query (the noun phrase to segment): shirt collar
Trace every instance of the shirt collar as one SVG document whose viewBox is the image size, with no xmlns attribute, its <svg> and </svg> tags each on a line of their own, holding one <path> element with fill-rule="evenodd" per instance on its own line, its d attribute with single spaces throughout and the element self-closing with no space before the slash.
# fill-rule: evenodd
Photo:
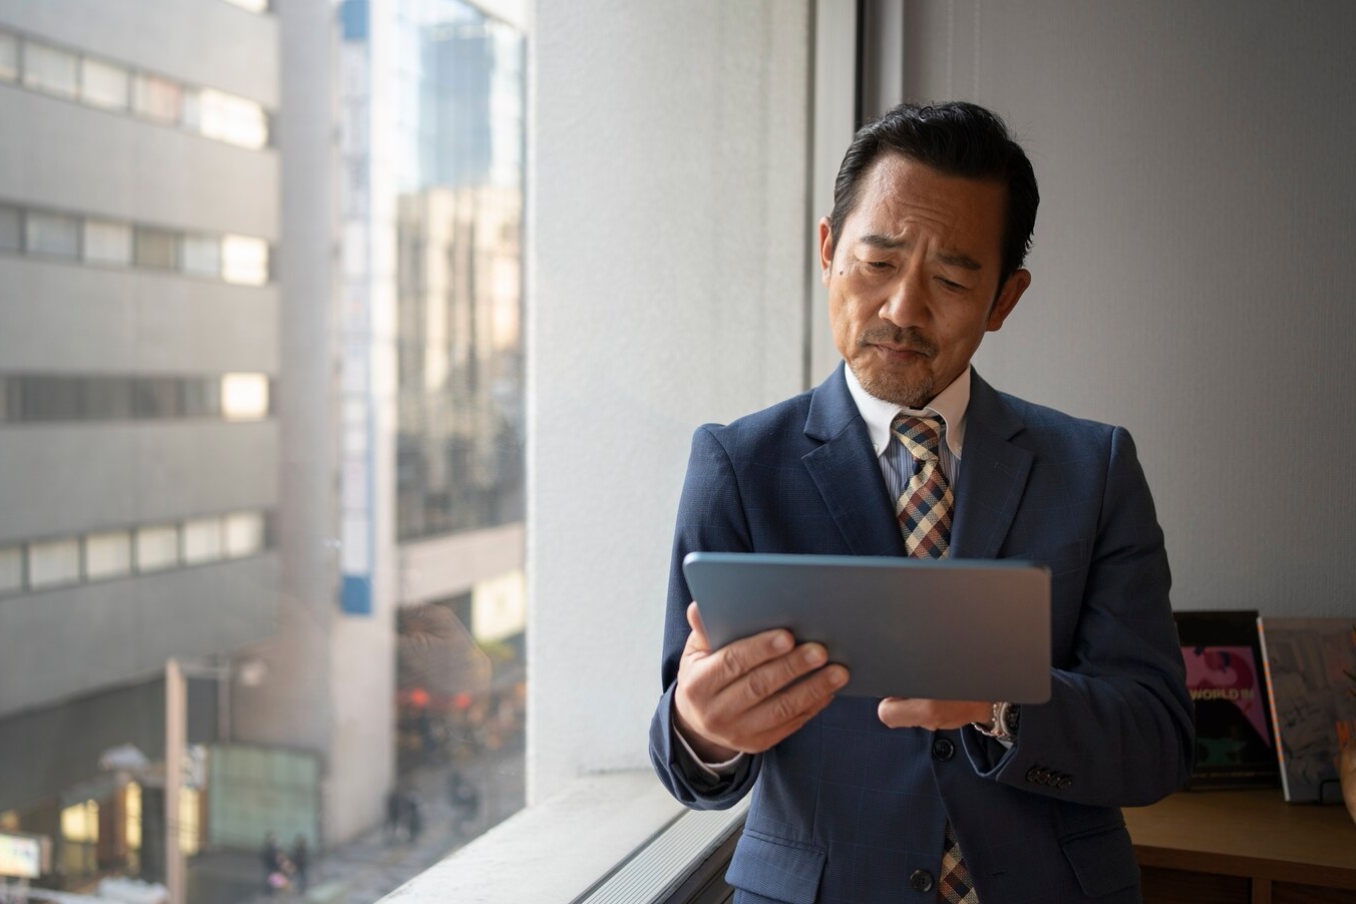
<svg viewBox="0 0 1356 904">
<path fill-rule="evenodd" d="M 891 424 L 899 413 L 940 417 L 945 426 L 944 437 L 954 459 L 961 460 L 971 385 L 971 369 L 968 365 L 957 378 L 940 393 L 923 409 L 911 409 L 874 397 L 863 387 L 850 366 L 845 366 L 845 375 L 848 389 L 867 427 L 876 455 L 883 455 L 892 439 Z"/>
</svg>

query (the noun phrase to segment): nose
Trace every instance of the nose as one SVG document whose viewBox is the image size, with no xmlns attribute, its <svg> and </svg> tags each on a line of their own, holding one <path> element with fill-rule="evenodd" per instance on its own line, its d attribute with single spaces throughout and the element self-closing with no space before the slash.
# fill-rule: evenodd
<svg viewBox="0 0 1356 904">
<path fill-rule="evenodd" d="M 878 313 L 881 318 L 901 328 L 925 326 L 928 314 L 927 284 L 920 267 L 911 265 L 904 268 L 897 279 L 889 285 L 887 296 L 883 299 Z"/>
</svg>

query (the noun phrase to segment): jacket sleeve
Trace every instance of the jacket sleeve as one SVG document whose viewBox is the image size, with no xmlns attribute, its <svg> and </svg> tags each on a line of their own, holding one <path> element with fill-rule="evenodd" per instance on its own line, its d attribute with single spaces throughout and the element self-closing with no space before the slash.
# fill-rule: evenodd
<svg viewBox="0 0 1356 904">
<path fill-rule="evenodd" d="M 1185 685 L 1185 669 L 1169 601 L 1171 577 L 1152 499 L 1128 431 L 1116 427 L 1112 432 L 1100 515 L 1069 661 L 1052 670 L 1052 698 L 1047 704 L 1023 706 L 1017 742 L 1006 752 L 968 727 L 962 733 L 968 756 L 980 775 L 1033 792 L 1087 805 L 1143 807 L 1184 786 L 1194 765 L 1194 709 Z"/>
<path fill-rule="evenodd" d="M 684 557 L 692 551 L 752 551 L 752 542 L 730 456 L 709 424 L 694 433 L 687 473 L 680 501 L 674 539 L 665 620 L 661 675 L 663 691 L 652 719 L 649 738 L 650 758 L 662 783 L 678 801 L 695 809 L 725 809 L 735 804 L 752 788 L 761 766 L 762 755 L 747 756 L 733 775 L 714 780 L 691 764 L 674 735 L 673 698 L 680 657 L 690 631 L 685 614 L 691 597 L 681 569 Z"/>
</svg>

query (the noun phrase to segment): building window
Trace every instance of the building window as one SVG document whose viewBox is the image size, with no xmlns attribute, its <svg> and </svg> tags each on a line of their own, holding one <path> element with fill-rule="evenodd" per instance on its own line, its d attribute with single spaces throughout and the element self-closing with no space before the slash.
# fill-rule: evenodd
<svg viewBox="0 0 1356 904">
<path fill-rule="evenodd" d="M 22 250 L 22 213 L 20 209 L 10 206 L 0 205 L 0 251 L 9 251 L 18 252 Z"/>
<path fill-rule="evenodd" d="M 253 149 L 258 149 L 267 145 L 268 133 L 267 117 L 262 107 L 257 103 L 213 89 L 201 89 L 197 99 L 197 128 L 204 136 Z"/>
<path fill-rule="evenodd" d="M 221 274 L 221 239 L 211 236 L 185 235 L 181 244 L 181 261 L 183 273 L 192 275 L 218 278 Z"/>
<path fill-rule="evenodd" d="M 80 92 L 81 100 L 87 104 L 112 110 L 127 110 L 129 103 L 129 76 L 127 70 L 122 67 L 84 57 L 81 61 L 81 79 Z"/>
<path fill-rule="evenodd" d="M 187 521 L 184 526 L 184 564 L 200 564 L 217 561 L 222 558 L 222 518 L 207 518 Z"/>
<path fill-rule="evenodd" d="M 36 590 L 76 583 L 80 580 L 81 562 L 79 541 L 73 538 L 31 543 L 28 547 L 28 577 L 30 589 Z"/>
<path fill-rule="evenodd" d="M 23 590 L 23 548 L 18 546 L 0 548 L 0 594 L 17 592 Z"/>
<path fill-rule="evenodd" d="M 226 282 L 255 286 L 264 285 L 268 280 L 269 253 L 267 243 L 261 239 L 237 235 L 226 235 L 222 241 L 222 277 Z"/>
<path fill-rule="evenodd" d="M 27 39 L 23 44 L 23 83 L 26 87 L 74 99 L 78 91 L 78 57 L 74 54 Z"/>
<path fill-rule="evenodd" d="M 262 514 L 255 512 L 243 512 L 225 516 L 225 547 L 226 557 L 237 558 L 257 554 L 265 548 L 265 522 Z"/>
<path fill-rule="evenodd" d="M 85 580 L 90 581 L 109 579 L 129 574 L 131 570 L 131 538 L 127 530 L 89 534 L 85 539 Z"/>
<path fill-rule="evenodd" d="M 133 80 L 133 109 L 135 113 L 156 121 L 169 124 L 179 124 L 182 111 L 182 89 L 180 85 L 164 78 L 139 72 Z"/>
<path fill-rule="evenodd" d="M 66 421 L 83 419 L 85 409 L 81 381 L 75 378 L 61 377 L 35 376 L 17 380 L 17 411 L 10 412 L 11 419 L 35 422 Z"/>
<path fill-rule="evenodd" d="M 137 226 L 135 240 L 136 264 L 140 267 L 174 270 L 178 268 L 177 235 L 167 231 Z"/>
<path fill-rule="evenodd" d="M 254 420 L 266 417 L 269 411 L 269 386 L 267 376 L 260 374 L 238 373 L 223 375 L 221 385 L 221 406 L 224 417 L 228 420 Z"/>
<path fill-rule="evenodd" d="M 137 572 L 153 572 L 176 567 L 179 562 L 178 531 L 176 525 L 164 525 L 139 528 L 136 532 L 135 548 Z"/>
<path fill-rule="evenodd" d="M 19 60 L 18 39 L 13 35 L 0 33 L 0 80 L 7 81 L 13 81 L 18 78 L 19 70 Z"/>
<path fill-rule="evenodd" d="M 132 263 L 132 229 L 126 224 L 95 220 L 86 220 L 84 224 L 84 260 L 90 263 L 126 266 Z"/>
<path fill-rule="evenodd" d="M 29 211 L 25 217 L 26 237 L 25 247 L 28 253 L 72 258 L 79 257 L 80 220 L 76 217 L 33 211 Z"/>
</svg>

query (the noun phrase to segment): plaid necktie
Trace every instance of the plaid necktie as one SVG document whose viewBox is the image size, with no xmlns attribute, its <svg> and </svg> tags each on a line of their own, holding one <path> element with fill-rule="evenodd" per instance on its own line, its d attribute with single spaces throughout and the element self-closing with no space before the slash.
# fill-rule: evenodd
<svg viewBox="0 0 1356 904">
<path fill-rule="evenodd" d="M 907 555 L 916 558 L 948 558 L 954 496 L 949 483 L 941 468 L 939 456 L 940 419 L 900 414 L 893 423 L 891 428 L 914 460 L 915 471 L 896 505 L 896 514 L 903 533 Z M 938 900 L 947 904 L 980 904 L 955 834 L 948 821 L 945 830 L 941 876 L 938 886 Z"/>
</svg>

